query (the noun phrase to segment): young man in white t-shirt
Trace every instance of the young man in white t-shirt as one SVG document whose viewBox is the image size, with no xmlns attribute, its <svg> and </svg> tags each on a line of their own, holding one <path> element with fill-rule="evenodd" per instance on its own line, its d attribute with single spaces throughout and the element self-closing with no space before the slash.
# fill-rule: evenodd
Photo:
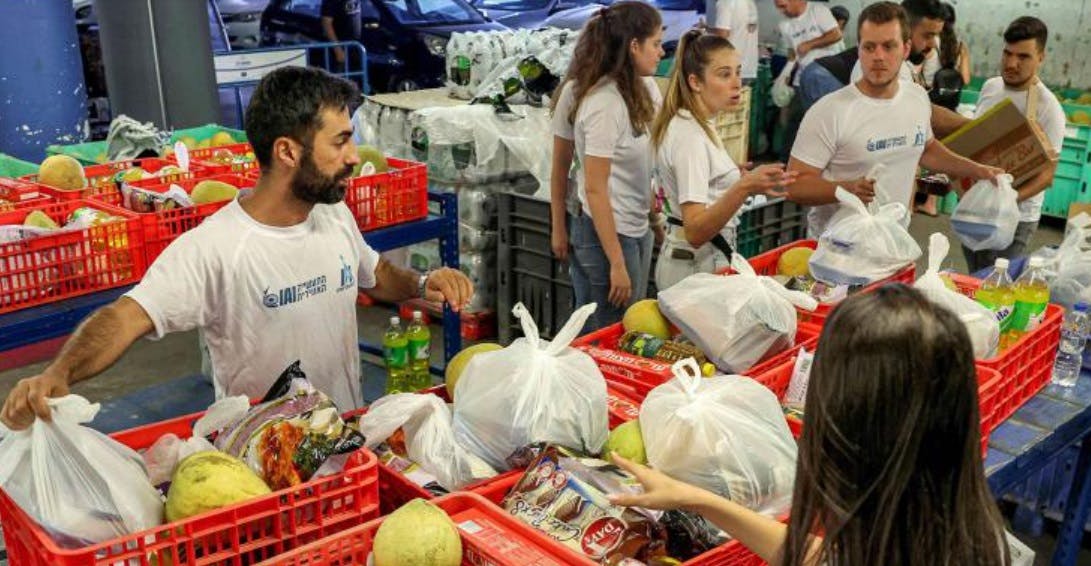
<svg viewBox="0 0 1091 566">
<path fill-rule="evenodd" d="M 1052 185 L 1057 166 L 1057 158 L 1062 147 L 1066 131 L 1066 117 L 1062 107 L 1054 95 L 1037 76 L 1045 57 L 1048 32 L 1046 24 L 1038 18 L 1027 16 L 1017 19 L 1009 25 L 1004 34 L 1005 46 L 1002 53 L 1001 76 L 991 78 L 982 86 L 975 114 L 977 118 L 1004 100 L 1011 100 L 1018 110 L 1026 116 L 1031 96 L 1035 98 L 1036 111 L 1032 119 L 1051 144 L 1053 152 L 1053 164 L 1017 187 L 1021 217 L 1013 243 L 1006 250 L 974 252 L 964 247 L 964 253 L 971 273 L 992 266 L 998 257 L 1013 258 L 1022 255 L 1039 222 L 1045 190 Z"/>
<path fill-rule="evenodd" d="M 716 0 L 715 5 L 716 14 L 710 29 L 712 33 L 729 39 L 739 55 L 741 64 L 741 77 L 745 86 L 756 79 L 759 60 L 758 47 L 759 40 L 758 31 L 758 12 L 754 0 Z"/>
<path fill-rule="evenodd" d="M 905 11 L 894 2 L 878 2 L 869 6 L 861 13 L 858 25 L 860 59 L 865 70 L 865 78 L 819 100 L 806 114 L 789 161 L 789 170 L 799 172 L 798 179 L 789 191 L 791 200 L 814 207 L 809 214 L 809 230 L 812 238 L 820 235 L 837 209 L 835 190 L 839 185 L 860 197 L 866 203 L 876 199 L 881 204 L 896 202 L 905 205 L 907 213 L 904 223 L 908 225 L 917 168 L 922 164 L 931 170 L 974 179 L 993 179 L 1001 170 L 981 165 L 953 153 L 932 137 L 931 106 L 926 92 L 912 84 L 898 79 L 898 70 L 909 51 L 909 29 Z M 875 179 L 866 178 L 878 164 L 884 165 Z"/>
<path fill-rule="evenodd" d="M 37 417 L 50 420 L 47 398 L 66 395 L 71 384 L 94 376 L 111 366 L 139 337 L 201 328 L 207 340 L 214 368 L 217 397 L 236 394 L 260 399 L 287 366 L 298 359 L 312 384 L 345 411 L 361 406 L 356 308 L 357 288 L 363 288 L 379 300 L 396 301 L 422 295 L 458 309 L 472 297 L 472 283 L 458 270 L 444 269 L 422 275 L 387 264 L 364 242 L 352 213 L 342 201 L 353 167 L 361 162 L 352 139 L 350 112 L 359 95 L 354 85 L 315 68 L 287 67 L 266 75 L 255 89 L 246 114 L 246 130 L 263 174 L 252 192 L 232 202 L 171 244 L 149 269 L 142 281 L 122 298 L 98 310 L 80 325 L 56 358 L 41 374 L 18 382 L 6 400 L 0 419 L 10 429 L 25 429 Z"/>
</svg>

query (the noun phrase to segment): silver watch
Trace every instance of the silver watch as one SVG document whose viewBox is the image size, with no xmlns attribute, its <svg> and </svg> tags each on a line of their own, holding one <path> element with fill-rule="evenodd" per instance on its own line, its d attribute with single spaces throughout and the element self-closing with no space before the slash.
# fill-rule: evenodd
<svg viewBox="0 0 1091 566">
<path fill-rule="evenodd" d="M 418 282 L 417 294 L 419 298 L 425 298 L 426 287 L 429 278 L 433 271 L 429 271 L 420 275 Z"/>
</svg>

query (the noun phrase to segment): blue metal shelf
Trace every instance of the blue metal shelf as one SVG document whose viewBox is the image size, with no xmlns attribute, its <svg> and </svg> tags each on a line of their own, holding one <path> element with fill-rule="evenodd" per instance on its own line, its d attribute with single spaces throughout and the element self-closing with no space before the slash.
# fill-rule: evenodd
<svg viewBox="0 0 1091 566">
<path fill-rule="evenodd" d="M 5 352 L 70 334 L 80 322 L 95 310 L 114 301 L 129 290 L 130 285 L 70 299 L 51 304 L 25 309 L 0 316 L 0 357 Z M 458 215 L 456 195 L 429 192 L 429 201 L 439 203 L 440 214 L 430 214 L 426 219 L 367 232 L 364 236 L 370 246 L 378 251 L 385 251 L 435 239 L 439 239 L 441 258 L 445 266 L 458 268 Z M 460 316 L 445 306 L 443 319 L 445 360 L 449 360 L 461 349 Z M 360 349 L 373 353 L 378 349 L 361 341 Z"/>
</svg>

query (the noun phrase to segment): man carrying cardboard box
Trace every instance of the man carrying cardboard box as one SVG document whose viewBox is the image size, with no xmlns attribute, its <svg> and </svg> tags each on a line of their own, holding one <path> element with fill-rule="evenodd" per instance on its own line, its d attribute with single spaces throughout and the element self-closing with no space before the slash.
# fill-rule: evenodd
<svg viewBox="0 0 1091 566">
<path fill-rule="evenodd" d="M 1016 175 L 1016 184 L 1021 216 L 1013 243 L 1005 250 L 988 250 L 975 252 L 962 247 L 971 273 L 993 265 L 997 257 L 1012 258 L 1022 255 L 1039 222 L 1045 191 L 1053 182 L 1058 156 L 1064 140 L 1066 119 L 1063 109 L 1054 95 L 1038 77 L 1038 70 L 1044 61 L 1048 30 L 1046 24 L 1036 17 L 1024 16 L 1013 21 L 1004 33 L 1005 46 L 1002 56 L 1001 75 L 984 82 L 974 117 L 979 117 L 1008 99 L 1028 120 L 1032 129 L 1037 128 L 1048 143 L 1048 162 L 1022 180 Z"/>
</svg>

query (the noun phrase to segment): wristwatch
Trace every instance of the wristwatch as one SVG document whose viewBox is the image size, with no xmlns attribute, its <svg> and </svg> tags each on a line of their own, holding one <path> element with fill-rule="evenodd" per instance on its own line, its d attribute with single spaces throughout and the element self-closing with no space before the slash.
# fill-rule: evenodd
<svg viewBox="0 0 1091 566">
<path fill-rule="evenodd" d="M 418 286 L 417 293 L 419 298 L 425 298 L 425 294 L 428 280 L 433 271 L 428 271 L 420 275 L 418 282 Z"/>
</svg>

